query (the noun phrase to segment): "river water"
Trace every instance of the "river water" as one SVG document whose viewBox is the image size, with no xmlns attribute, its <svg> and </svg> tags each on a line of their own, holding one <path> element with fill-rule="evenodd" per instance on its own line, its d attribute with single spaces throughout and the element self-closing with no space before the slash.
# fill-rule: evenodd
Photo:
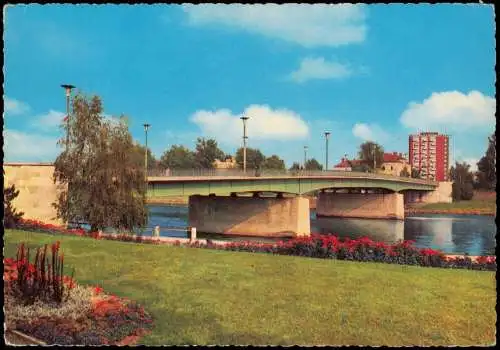
<svg viewBox="0 0 500 350">
<path fill-rule="evenodd" d="M 438 249 L 450 254 L 494 255 L 496 243 L 496 224 L 493 216 L 420 214 L 409 216 L 404 220 L 347 219 L 339 218 L 316 218 L 315 211 L 311 209 L 311 232 L 323 234 L 334 234 L 339 237 L 357 238 L 367 236 L 376 241 L 382 241 L 390 243 L 400 240 L 414 240 L 417 247 Z M 187 234 L 186 229 L 188 217 L 188 208 L 184 206 L 148 205 L 149 213 L 149 221 L 144 235 L 151 235 L 152 227 L 159 225 L 161 236 L 185 238 Z M 274 241 L 270 239 L 256 237 L 232 237 L 197 233 L 198 238 L 208 238 L 226 240 L 243 240 Z"/>
</svg>

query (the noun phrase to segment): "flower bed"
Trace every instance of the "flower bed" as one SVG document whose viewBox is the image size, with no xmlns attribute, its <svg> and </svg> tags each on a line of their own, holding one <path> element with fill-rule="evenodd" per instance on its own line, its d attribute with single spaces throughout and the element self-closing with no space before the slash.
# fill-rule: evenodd
<svg viewBox="0 0 500 350">
<path fill-rule="evenodd" d="M 29 264 L 29 258 L 19 259 L 19 253 L 17 259 L 4 258 L 4 303 L 7 329 L 16 330 L 42 341 L 47 344 L 74 345 L 125 345 L 136 342 L 138 338 L 148 332 L 152 326 L 152 320 L 142 307 L 131 301 L 102 293 L 102 288 L 78 285 L 71 277 L 65 276 L 59 279 L 63 285 L 64 298 L 58 302 L 52 299 L 38 295 L 28 301 L 21 292 L 20 286 L 27 290 L 40 290 L 34 287 L 40 285 L 44 272 L 40 271 L 41 264 Z M 49 282 L 46 289 L 51 290 L 52 286 Z M 49 267 L 48 276 L 52 273 Z"/>
<path fill-rule="evenodd" d="M 297 237 L 287 241 L 280 241 L 276 243 L 264 243 L 244 241 L 221 243 L 216 244 L 208 240 L 206 244 L 197 240 L 192 243 L 182 243 L 178 240 L 173 241 L 173 245 L 189 247 L 265 253 L 332 259 L 372 262 L 379 262 L 433 267 L 470 269 L 496 271 L 496 261 L 495 256 L 485 256 L 472 259 L 468 255 L 450 257 L 440 251 L 426 248 L 416 248 L 413 241 L 403 241 L 393 244 L 388 244 L 381 242 L 375 242 L 366 237 L 355 240 L 347 238 L 342 241 L 334 235 L 325 235 L 313 234 L 307 237 Z M 140 243 L 159 244 L 164 242 L 149 237 L 133 236 L 127 234 L 111 235 L 99 235 L 95 233 L 87 233 L 83 230 L 69 230 L 53 225 L 27 220 L 23 220 L 19 228 L 36 231 L 54 233 L 85 235 L 98 239 L 129 241 Z"/>
</svg>

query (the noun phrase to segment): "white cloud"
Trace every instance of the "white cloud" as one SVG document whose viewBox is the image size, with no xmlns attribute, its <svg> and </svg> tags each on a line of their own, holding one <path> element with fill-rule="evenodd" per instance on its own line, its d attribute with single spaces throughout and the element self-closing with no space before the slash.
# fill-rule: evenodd
<svg viewBox="0 0 500 350">
<path fill-rule="evenodd" d="M 315 58 L 307 57 L 301 61 L 300 66 L 296 71 L 290 73 L 289 78 L 294 81 L 300 83 L 310 80 L 317 79 L 339 79 L 351 76 L 353 72 L 349 66 L 333 61 L 327 61 L 322 57 Z"/>
<path fill-rule="evenodd" d="M 215 23 L 221 24 L 255 33 L 296 43 L 306 47 L 315 47 L 324 46 L 335 47 L 346 44 L 363 42 L 365 38 L 367 29 L 365 24 L 366 12 L 366 7 L 361 5 L 345 4 L 317 4 L 313 5 L 305 4 L 285 4 L 281 5 L 273 4 L 244 5 L 238 4 L 227 5 L 223 4 L 206 4 L 202 5 L 183 5 L 183 9 L 188 15 L 189 23 L 193 25 L 203 25 Z"/>
<path fill-rule="evenodd" d="M 28 162 L 32 161 L 37 162 L 53 162 L 60 151 L 57 145 L 57 138 L 44 136 L 43 135 L 27 133 L 21 131 L 11 130 L 4 130 L 3 134 L 4 138 L 4 146 L 5 160 L 12 162 Z"/>
<path fill-rule="evenodd" d="M 215 111 L 208 111 L 202 110 L 198 111 L 192 115 L 191 119 L 201 130 L 205 136 L 213 137 L 221 143 L 234 144 L 241 142 L 243 131 L 243 123 L 239 118 L 244 115 L 250 118 L 247 122 L 247 134 L 250 140 L 281 140 L 302 139 L 308 136 L 309 130 L 308 126 L 301 118 L 301 116 L 292 111 L 284 109 L 272 109 L 266 105 L 251 105 L 240 115 L 234 115 L 229 109 L 222 109 Z"/>
<path fill-rule="evenodd" d="M 470 171 L 475 172 L 477 171 L 477 162 L 480 160 L 476 158 L 472 158 L 468 157 L 470 158 L 459 158 L 458 161 L 460 162 L 464 162 L 470 165 Z"/>
<path fill-rule="evenodd" d="M 494 127 L 495 123 L 496 100 L 477 91 L 472 91 L 466 94 L 456 91 L 449 91 L 447 92 L 432 93 L 430 97 L 421 102 L 410 102 L 407 108 L 402 114 L 399 121 L 406 127 L 425 131 L 439 131 L 443 132 L 452 131 L 467 131 L 473 128 Z"/>
<path fill-rule="evenodd" d="M 56 130 L 61 124 L 63 121 L 64 116 L 65 118 L 65 113 L 53 110 L 49 110 L 46 114 L 40 115 L 36 117 L 32 124 L 35 127 L 47 131 L 52 130 Z"/>
<path fill-rule="evenodd" d="M 352 129 L 352 132 L 354 136 L 364 141 L 382 142 L 387 139 L 388 135 L 382 128 L 374 124 L 356 123 Z"/>
<path fill-rule="evenodd" d="M 26 104 L 18 100 L 4 96 L 4 110 L 6 114 L 18 115 L 23 114 L 29 111 L 30 107 Z"/>
</svg>

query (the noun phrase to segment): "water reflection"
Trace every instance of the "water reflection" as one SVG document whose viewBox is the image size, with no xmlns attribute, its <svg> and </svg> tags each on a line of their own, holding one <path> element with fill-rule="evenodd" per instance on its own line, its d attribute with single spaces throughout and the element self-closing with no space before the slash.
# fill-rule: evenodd
<svg viewBox="0 0 500 350">
<path fill-rule="evenodd" d="M 396 242 L 404 239 L 404 232 L 405 224 L 402 220 L 356 219 L 332 218 L 315 218 L 313 217 L 311 221 L 311 231 L 315 233 L 328 234 L 333 234 L 342 238 L 348 237 L 352 239 L 359 238 L 367 236 L 376 241 L 392 242 Z"/>
<path fill-rule="evenodd" d="M 403 239 L 416 241 L 415 245 L 422 248 L 430 248 L 439 249 L 448 253 L 467 253 L 471 255 L 478 255 L 495 254 L 496 240 L 495 242 L 496 226 L 494 217 L 484 216 L 436 215 L 421 215 L 408 217 L 404 220 L 347 219 L 339 218 L 316 218 L 315 212 L 311 211 L 311 231 L 326 234 L 334 234 L 340 237 L 358 238 L 366 235 L 376 241 L 382 241 L 390 243 Z M 158 225 L 162 227 L 161 236 L 180 237 L 187 237 L 186 229 L 188 217 L 188 207 L 182 206 L 149 205 L 149 219 L 148 228 L 144 234 L 151 235 L 152 227 Z M 234 240 L 249 239 L 247 240 L 272 241 L 276 239 L 266 239 L 255 237 L 234 237 L 218 235 L 206 235 L 202 233 L 197 233 L 200 238 L 206 237 L 215 239 Z M 167 230 L 163 227 L 178 227 L 178 230 Z"/>
</svg>

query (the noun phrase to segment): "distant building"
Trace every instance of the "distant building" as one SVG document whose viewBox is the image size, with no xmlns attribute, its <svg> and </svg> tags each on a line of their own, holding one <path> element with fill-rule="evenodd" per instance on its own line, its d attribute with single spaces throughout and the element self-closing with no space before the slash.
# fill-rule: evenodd
<svg viewBox="0 0 500 350">
<path fill-rule="evenodd" d="M 216 159 L 213 164 L 216 169 L 231 169 L 236 168 L 237 164 L 235 159 L 233 157 L 229 156 L 224 160 L 220 160 Z"/>
<path fill-rule="evenodd" d="M 431 180 L 440 181 L 449 181 L 449 136 L 440 134 L 436 132 L 423 132 L 409 136 L 409 161 L 412 168 L 420 171 L 420 177 Z"/>
<path fill-rule="evenodd" d="M 383 158 L 383 163 L 379 171 L 384 174 L 396 176 L 400 176 L 400 175 L 404 168 L 410 176 L 411 174 L 411 166 L 408 162 L 405 156 L 401 153 L 394 152 L 392 153 L 384 153 Z"/>
<path fill-rule="evenodd" d="M 334 166 L 333 170 L 340 171 L 352 171 L 352 168 L 358 166 L 362 165 L 364 163 L 362 160 L 352 159 L 354 160 L 349 160 L 346 158 L 341 158 L 341 162 L 337 164 Z"/>
<path fill-rule="evenodd" d="M 333 170 L 340 171 L 350 171 L 352 170 L 350 162 L 345 158 L 342 158 L 340 163 L 336 164 L 333 168 Z"/>
</svg>

